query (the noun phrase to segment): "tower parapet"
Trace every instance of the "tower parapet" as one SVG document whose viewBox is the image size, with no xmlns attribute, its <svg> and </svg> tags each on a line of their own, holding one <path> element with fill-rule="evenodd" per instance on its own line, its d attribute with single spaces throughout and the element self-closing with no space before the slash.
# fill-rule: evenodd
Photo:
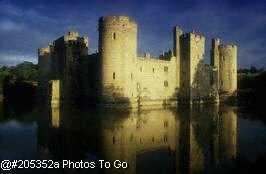
<svg viewBox="0 0 266 174">
<path fill-rule="evenodd" d="M 137 26 L 136 22 L 133 21 L 128 18 L 130 17 L 124 16 L 104 16 L 99 19 L 99 29 L 102 28 L 100 29 L 105 29 L 105 27 L 110 26 L 116 26 L 120 27 L 129 28 L 135 30 L 137 30 Z"/>
<path fill-rule="evenodd" d="M 38 54 L 39 56 L 43 56 L 47 54 L 50 54 L 50 47 L 48 46 L 49 47 L 39 48 L 38 50 Z"/>
</svg>

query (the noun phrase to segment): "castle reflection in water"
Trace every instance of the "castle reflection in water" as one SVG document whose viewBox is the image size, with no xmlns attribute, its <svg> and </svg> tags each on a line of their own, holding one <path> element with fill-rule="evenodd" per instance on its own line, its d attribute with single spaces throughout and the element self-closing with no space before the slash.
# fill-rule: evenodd
<svg viewBox="0 0 266 174">
<path fill-rule="evenodd" d="M 83 160 L 94 160 L 103 159 L 111 162 L 118 159 L 129 163 L 129 168 L 120 170 L 112 168 L 102 172 L 107 173 L 196 173 L 205 171 L 220 165 L 222 161 L 230 160 L 236 158 L 237 138 L 237 114 L 235 108 L 227 106 L 202 106 L 190 108 L 154 110 L 132 111 L 104 111 L 90 110 L 82 111 L 68 106 L 57 108 L 44 109 L 40 110 L 40 118 L 38 122 L 38 143 L 40 152 L 50 156 L 51 159 L 62 160 L 60 159 Z"/>
</svg>

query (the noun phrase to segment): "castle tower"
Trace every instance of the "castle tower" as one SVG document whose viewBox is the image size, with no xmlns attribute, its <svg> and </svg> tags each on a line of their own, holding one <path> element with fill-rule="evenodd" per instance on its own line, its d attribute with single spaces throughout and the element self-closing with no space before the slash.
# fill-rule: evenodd
<svg viewBox="0 0 266 174">
<path fill-rule="evenodd" d="M 191 102 L 197 98 L 200 94 L 199 83 L 204 79 L 201 79 L 197 76 L 203 71 L 204 67 L 204 60 L 205 42 L 205 38 L 202 36 L 195 34 L 195 32 L 189 32 L 191 33 L 183 34 L 180 39 L 181 43 L 180 51 L 181 55 L 180 60 L 180 99 L 187 102 Z"/>
<path fill-rule="evenodd" d="M 38 62 L 39 68 L 40 66 L 38 73 L 39 71 L 39 81 L 42 82 L 46 80 L 47 81 L 50 75 L 51 67 L 51 55 L 50 48 L 49 46 L 45 48 L 39 48 L 38 51 Z"/>
<path fill-rule="evenodd" d="M 59 80 L 60 86 L 60 99 L 65 98 L 70 99 L 74 99 L 79 97 L 84 94 L 84 85 L 81 84 L 84 80 L 82 76 L 84 74 L 84 63 L 87 59 L 88 51 L 88 37 L 79 37 L 78 32 L 71 31 L 68 34 L 57 39 L 51 44 L 46 48 L 41 48 L 38 50 L 39 56 L 39 76 L 40 88 L 39 90 L 40 94 L 44 94 L 49 93 L 48 88 L 48 82 L 51 80 Z"/>
<path fill-rule="evenodd" d="M 99 68 L 99 87 L 100 85 L 99 94 L 99 99 L 103 101 L 115 101 L 116 99 L 120 99 L 131 96 L 132 91 L 130 83 L 131 76 L 133 68 L 132 64 L 137 55 L 137 24 L 125 16 L 104 16 L 99 19 Z"/>
<path fill-rule="evenodd" d="M 235 94 L 235 93 L 237 89 L 237 49 L 236 45 L 225 45 L 227 46 L 221 45 L 220 44 L 219 49 L 219 90 L 221 94 L 231 95 Z"/>
<path fill-rule="evenodd" d="M 52 66 L 52 56 L 51 58 L 52 52 L 52 46 L 49 46 L 45 48 L 39 48 L 38 51 L 38 68 L 39 66 L 38 73 L 38 79 L 39 83 L 38 88 L 38 96 L 43 98 L 44 97 L 48 97 L 47 93 L 48 91 L 48 83 L 51 77 L 52 72 L 51 74 L 52 69 L 51 64 Z"/>
<path fill-rule="evenodd" d="M 219 61 L 220 57 L 219 59 L 220 54 L 219 56 L 219 51 L 220 39 L 218 38 L 213 38 L 212 41 L 211 54 L 210 65 L 215 68 L 216 68 L 218 76 L 217 74 L 217 83 L 218 81 L 217 87 L 219 90 L 219 63 L 220 65 Z"/>
<path fill-rule="evenodd" d="M 220 44 L 220 39 L 218 38 L 213 38 L 212 41 L 211 56 L 211 66 L 213 66 L 217 68 L 219 68 L 219 48 L 218 48 Z"/>
<path fill-rule="evenodd" d="M 62 82 L 60 82 L 60 89 L 61 87 L 60 94 L 60 98 L 65 99 L 76 99 L 80 97 L 84 94 L 81 83 L 82 81 L 82 73 L 83 68 L 82 66 L 88 54 L 88 37 L 80 37 L 78 33 L 79 32 L 71 31 L 68 34 L 61 37 L 54 41 L 54 46 L 53 67 L 56 71 L 53 75 L 53 79 L 58 79 Z"/>
<path fill-rule="evenodd" d="M 181 48 L 180 43 L 180 38 L 182 34 L 182 30 L 180 28 L 176 27 L 174 27 L 173 32 L 173 51 L 174 55 L 176 58 L 176 86 L 178 89 L 180 86 L 180 46 Z"/>
</svg>

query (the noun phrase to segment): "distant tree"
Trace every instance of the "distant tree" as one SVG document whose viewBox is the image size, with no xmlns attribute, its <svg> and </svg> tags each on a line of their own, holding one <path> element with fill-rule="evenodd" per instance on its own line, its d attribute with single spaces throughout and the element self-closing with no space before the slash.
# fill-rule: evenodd
<svg viewBox="0 0 266 174">
<path fill-rule="evenodd" d="M 19 64 L 16 66 L 11 68 L 11 70 L 14 80 L 26 81 L 37 80 L 37 65 L 32 64 L 34 63 L 28 62 L 24 62 L 20 64 Z"/>
<path fill-rule="evenodd" d="M 263 73 L 265 71 L 264 68 L 260 68 L 258 71 L 259 73 Z"/>
<path fill-rule="evenodd" d="M 5 66 L 4 66 L 0 68 L 0 80 L 4 80 L 5 76 L 9 76 L 10 74 L 10 68 Z"/>
<path fill-rule="evenodd" d="M 258 71 L 256 67 L 255 66 L 251 66 L 250 71 L 250 73 L 257 73 Z"/>
<path fill-rule="evenodd" d="M 18 64 L 15 68 L 14 66 L 13 73 L 13 74 L 17 81 L 18 80 L 23 80 L 21 81 L 26 80 L 26 81 L 33 80 L 37 80 L 37 66 L 30 62 L 24 62 L 20 64 Z"/>
<path fill-rule="evenodd" d="M 0 67 L 0 94 L 2 93 L 3 85 L 3 83 L 5 79 L 23 81 L 33 81 L 37 80 L 38 69 L 36 65 L 31 62 L 24 62 L 22 63 L 12 67 L 8 67 L 6 66 Z"/>
<path fill-rule="evenodd" d="M 238 73 L 243 73 L 247 74 L 249 71 L 249 69 L 244 68 L 240 68 L 239 70 L 238 68 Z"/>
</svg>

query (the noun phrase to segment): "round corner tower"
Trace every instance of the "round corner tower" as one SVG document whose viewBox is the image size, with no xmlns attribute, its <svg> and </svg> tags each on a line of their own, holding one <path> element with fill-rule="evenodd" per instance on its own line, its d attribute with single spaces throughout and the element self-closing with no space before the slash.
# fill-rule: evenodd
<svg viewBox="0 0 266 174">
<path fill-rule="evenodd" d="M 126 16 L 104 16 L 99 19 L 99 71 L 99 92 L 100 100 L 107 101 L 112 101 L 126 96 L 124 90 L 129 76 L 130 78 L 130 69 L 132 68 L 132 64 L 137 55 L 137 24 Z"/>
<path fill-rule="evenodd" d="M 219 47 L 220 56 L 219 65 L 220 63 L 219 72 L 219 82 L 220 92 L 229 94 L 230 95 L 235 94 L 235 93 L 237 90 L 237 46 L 235 45 L 225 45 L 227 46 L 222 45 L 220 46 Z"/>
</svg>

